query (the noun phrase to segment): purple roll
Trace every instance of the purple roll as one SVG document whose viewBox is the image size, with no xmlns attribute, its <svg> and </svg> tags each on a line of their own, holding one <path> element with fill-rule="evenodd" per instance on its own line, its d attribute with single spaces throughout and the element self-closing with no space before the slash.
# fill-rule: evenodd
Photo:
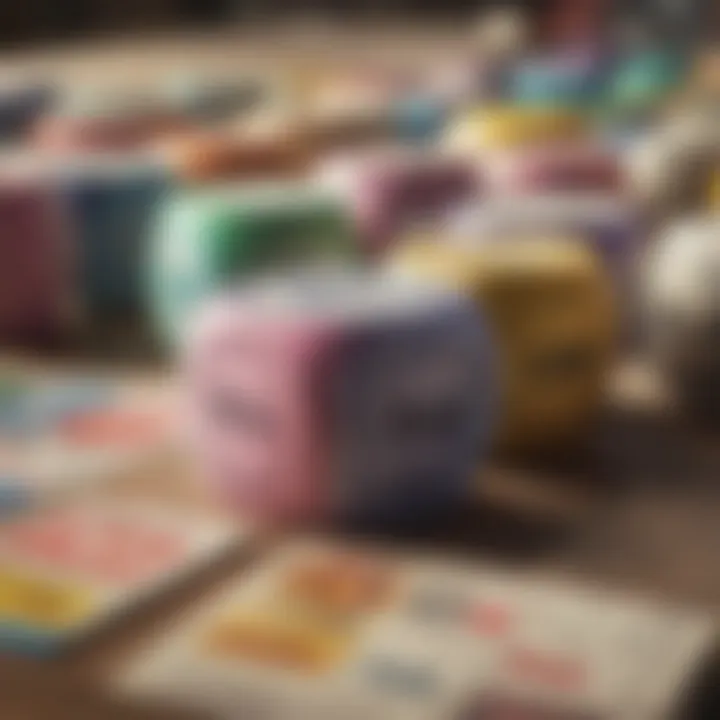
<svg viewBox="0 0 720 720">
<path fill-rule="evenodd" d="M 38 168 L 25 166 L 14 162 L 7 162 L 0 171 L 0 305 L 0 339 L 5 342 L 28 341 L 55 338 L 65 327 L 70 318 L 75 286 L 73 252 L 67 213 L 61 196 L 49 177 Z"/>
<path fill-rule="evenodd" d="M 416 225 L 441 221 L 451 212 L 477 195 L 480 190 L 479 174 L 475 163 L 455 156 L 428 151 L 398 150 L 382 150 L 376 153 L 332 158 L 320 167 L 318 173 L 319 182 L 339 192 L 351 207 L 359 230 L 363 252 L 372 257 L 383 254 L 402 233 Z"/>
</svg>

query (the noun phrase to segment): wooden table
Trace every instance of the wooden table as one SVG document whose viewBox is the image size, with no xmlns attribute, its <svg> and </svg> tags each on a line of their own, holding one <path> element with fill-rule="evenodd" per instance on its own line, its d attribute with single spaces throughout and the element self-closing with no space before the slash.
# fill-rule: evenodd
<svg viewBox="0 0 720 720">
<path fill-rule="evenodd" d="M 531 470 L 495 465 L 484 474 L 477 504 L 452 522 L 452 529 L 431 537 L 396 540 L 414 546 L 444 547 L 449 552 L 537 568 L 553 576 L 571 576 L 715 609 L 720 603 L 720 433 L 700 432 L 669 409 L 645 372 L 632 370 L 622 375 L 595 448 L 586 458 L 553 469 Z M 153 711 L 131 706 L 107 695 L 107 681 L 153 632 L 162 632 L 185 608 L 207 596 L 230 575 L 241 571 L 249 558 L 240 551 L 176 590 L 138 609 L 55 661 L 30 661 L 0 657 L 0 719 L 9 720 L 101 720 L 179 717 L 177 712 Z M 5 61 L 6 70 L 21 73 L 46 74 L 62 82 L 148 80 L 192 64 L 211 70 L 275 68 L 298 57 L 327 56 L 341 51 L 348 57 L 399 51 L 431 63 L 434 51 L 455 44 L 441 33 L 394 35 L 390 32 L 381 35 L 355 35 L 325 43 L 311 33 L 298 40 L 297 36 L 198 38 L 191 40 L 176 37 L 13 56 Z M 207 503 L 181 463 L 169 463 L 118 481 L 108 492 L 160 498 L 198 507 Z"/>
</svg>

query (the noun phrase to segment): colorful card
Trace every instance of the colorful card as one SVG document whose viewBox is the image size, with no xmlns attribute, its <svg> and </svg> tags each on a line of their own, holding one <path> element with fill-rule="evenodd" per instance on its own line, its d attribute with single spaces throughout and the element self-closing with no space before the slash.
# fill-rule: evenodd
<svg viewBox="0 0 720 720">
<path fill-rule="evenodd" d="M 244 539 L 243 533 L 221 523 L 142 503 L 86 501 L 47 506 L 0 525 L 0 650 L 47 654 L 58 650 L 145 596 L 152 594 L 213 559 L 237 541 Z"/>
<path fill-rule="evenodd" d="M 45 500 L 59 492 L 110 478 L 170 447 L 174 434 L 174 415 L 171 410 L 172 394 L 163 386 L 141 387 L 125 382 L 91 378 L 25 375 L 16 371 L 0 375 L 0 514 Z"/>
<path fill-rule="evenodd" d="M 613 718 L 664 718 L 679 700 L 686 682 L 699 667 L 716 638 L 714 622 L 704 616 L 532 578 L 435 561 L 414 561 L 366 551 L 312 544 L 279 553 L 246 580 L 240 580 L 196 616 L 147 652 L 122 679 L 121 688 L 135 695 L 194 708 L 211 718 L 356 718 L 459 720 L 521 718 L 529 720 L 609 720 Z"/>
</svg>

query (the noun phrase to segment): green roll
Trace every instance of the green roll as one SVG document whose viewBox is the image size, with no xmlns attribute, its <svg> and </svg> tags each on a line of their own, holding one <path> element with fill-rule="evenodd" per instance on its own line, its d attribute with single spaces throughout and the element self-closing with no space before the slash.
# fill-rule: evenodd
<svg viewBox="0 0 720 720">
<path fill-rule="evenodd" d="M 150 256 L 150 311 L 158 334 L 173 346 L 180 341 L 194 311 L 203 299 L 246 278 L 290 266 L 360 263 L 352 220 L 341 200 L 318 188 L 292 184 L 270 184 L 252 187 L 244 184 L 179 191 L 169 197 L 159 213 Z"/>
</svg>

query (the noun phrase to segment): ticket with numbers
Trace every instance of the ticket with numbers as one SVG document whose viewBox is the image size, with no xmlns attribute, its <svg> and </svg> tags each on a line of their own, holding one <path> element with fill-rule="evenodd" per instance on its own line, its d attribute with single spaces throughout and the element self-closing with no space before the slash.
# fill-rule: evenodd
<svg viewBox="0 0 720 720">
<path fill-rule="evenodd" d="M 148 649 L 120 680 L 121 690 L 149 701 L 158 701 L 193 709 L 208 717 L 227 718 L 366 718 L 370 717 L 429 718 L 436 716 L 447 699 L 438 687 L 397 697 L 394 704 L 385 698 L 382 686 L 374 687 L 373 667 L 363 667 L 377 630 L 388 616 L 394 615 L 404 589 L 403 570 L 379 556 L 370 555 L 351 549 L 312 545 L 281 552 L 245 578 L 233 583 L 157 645 Z M 408 678 L 407 683 L 422 682 Z"/>
<path fill-rule="evenodd" d="M 353 718 L 470 720 L 659 720 L 677 709 L 715 642 L 715 624 L 702 614 L 655 605 L 597 590 L 435 559 L 418 560 L 370 550 L 312 543 L 280 551 L 251 575 L 240 580 L 138 658 L 120 680 L 121 689 L 137 697 L 194 708 L 206 717 L 293 720 L 300 718 Z"/>
<path fill-rule="evenodd" d="M 99 377 L 28 374 L 0 371 L 0 515 L 45 500 L 59 492 L 112 477 L 169 448 L 175 435 L 174 414 L 171 408 L 174 398 L 169 386 L 158 384 L 141 386 L 132 382 Z"/>
<path fill-rule="evenodd" d="M 233 546 L 249 537 L 249 532 L 214 520 L 142 502 L 92 500 L 49 505 L 0 524 L 0 651 L 39 654 L 54 653 L 140 600 L 159 591 L 208 563 Z"/>
</svg>

